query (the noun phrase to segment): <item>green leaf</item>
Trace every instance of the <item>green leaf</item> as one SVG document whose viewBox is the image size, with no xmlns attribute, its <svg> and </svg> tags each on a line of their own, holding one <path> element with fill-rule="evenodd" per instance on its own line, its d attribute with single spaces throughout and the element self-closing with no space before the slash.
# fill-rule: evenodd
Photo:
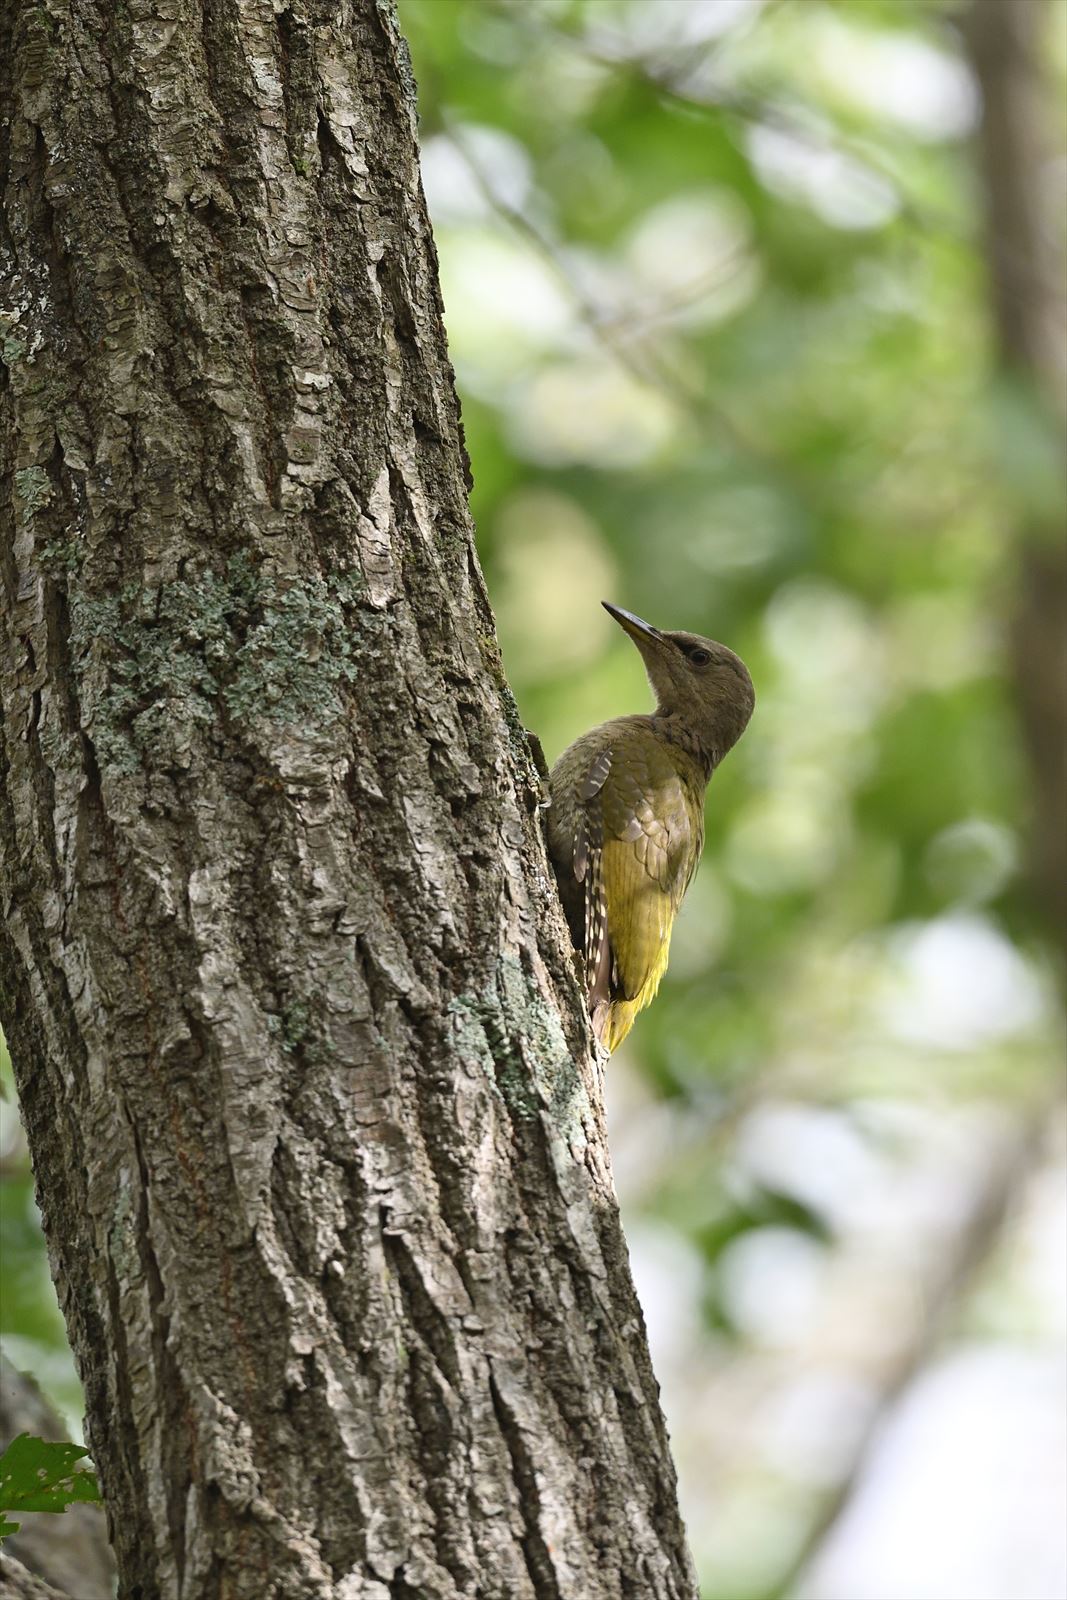
<svg viewBox="0 0 1067 1600">
<path fill-rule="evenodd" d="M 729 1246 L 742 1236 L 764 1227 L 791 1228 L 827 1245 L 833 1243 L 833 1230 L 827 1218 L 795 1196 L 771 1187 L 762 1186 L 745 1202 L 730 1207 L 727 1212 L 697 1230 L 697 1239 L 705 1259 L 715 1264 Z"/>
<path fill-rule="evenodd" d="M 63 1442 L 49 1442 L 32 1435 L 20 1434 L 9 1445 L 0 1460 L 0 1539 L 16 1531 L 18 1524 L 9 1522 L 2 1514 L 9 1511 L 58 1513 L 74 1502 L 99 1503 L 101 1498 L 95 1475 L 91 1472 L 77 1467 L 76 1463 L 90 1453 L 83 1447 Z"/>
</svg>

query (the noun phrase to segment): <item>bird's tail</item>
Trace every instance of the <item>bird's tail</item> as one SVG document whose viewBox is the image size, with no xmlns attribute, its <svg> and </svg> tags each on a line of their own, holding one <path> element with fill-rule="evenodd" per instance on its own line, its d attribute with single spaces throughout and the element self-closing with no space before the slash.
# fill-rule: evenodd
<svg viewBox="0 0 1067 1600">
<path fill-rule="evenodd" d="M 603 1022 L 598 1026 L 598 1019 L 595 1014 L 593 1020 L 598 1036 L 609 1053 L 613 1053 L 621 1044 L 631 1029 L 638 1013 L 646 1002 L 642 997 L 631 1001 L 619 1000 L 608 1003 L 603 1009 Z"/>
<path fill-rule="evenodd" d="M 609 1053 L 614 1053 L 629 1033 L 639 1012 L 649 1005 L 656 994 L 667 966 L 671 929 L 667 927 L 655 962 L 644 985 L 633 998 L 602 998 L 597 991 L 589 994 L 590 1013 L 596 1035 Z"/>
</svg>

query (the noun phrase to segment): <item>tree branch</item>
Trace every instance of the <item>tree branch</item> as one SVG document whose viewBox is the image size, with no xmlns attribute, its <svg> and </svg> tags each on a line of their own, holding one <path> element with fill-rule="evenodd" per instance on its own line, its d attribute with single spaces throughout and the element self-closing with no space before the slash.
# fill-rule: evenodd
<svg viewBox="0 0 1067 1600">
<path fill-rule="evenodd" d="M 1000 1238 L 1020 1193 L 1032 1175 L 1048 1136 L 1049 1124 L 1064 1112 L 1058 1088 L 1054 1100 L 1044 1101 L 1023 1120 L 988 1167 L 974 1193 L 952 1247 L 923 1287 L 923 1315 L 906 1345 L 898 1353 L 879 1392 L 878 1400 L 854 1444 L 850 1463 L 833 1490 L 826 1496 L 784 1571 L 778 1577 L 771 1591 L 775 1600 L 789 1596 L 815 1561 L 853 1500 L 886 1421 L 906 1391 L 935 1354 L 957 1310 Z"/>
</svg>

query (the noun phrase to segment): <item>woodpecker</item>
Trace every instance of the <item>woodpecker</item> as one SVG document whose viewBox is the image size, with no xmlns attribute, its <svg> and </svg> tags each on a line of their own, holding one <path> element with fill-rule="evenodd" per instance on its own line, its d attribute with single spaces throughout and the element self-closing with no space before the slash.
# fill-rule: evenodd
<svg viewBox="0 0 1067 1600">
<path fill-rule="evenodd" d="M 604 607 L 638 647 L 657 703 L 654 713 L 619 717 L 590 730 L 563 752 L 549 774 L 548 846 L 575 948 L 583 963 L 589 1010 L 597 1036 L 610 1054 L 625 1039 L 638 1013 L 654 998 L 667 965 L 673 921 L 701 857 L 704 835 L 704 795 L 713 770 L 742 735 L 756 702 L 751 677 L 739 657 L 721 643 L 688 632 L 663 632 L 637 616 L 604 601 Z"/>
</svg>

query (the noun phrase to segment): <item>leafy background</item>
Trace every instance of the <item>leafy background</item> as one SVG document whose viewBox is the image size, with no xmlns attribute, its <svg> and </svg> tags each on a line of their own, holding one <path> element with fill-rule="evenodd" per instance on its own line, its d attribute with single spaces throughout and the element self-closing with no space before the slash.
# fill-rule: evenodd
<svg viewBox="0 0 1067 1600">
<path fill-rule="evenodd" d="M 550 760 L 592 723 L 648 704 L 639 657 L 598 606 L 609 597 L 656 622 L 721 637 L 747 659 L 759 692 L 755 721 L 710 786 L 706 858 L 679 920 L 668 980 L 607 1073 L 615 1175 L 677 1457 L 683 1501 L 706 1600 L 1053 1600 L 1064 1595 L 1065 1363 L 1063 1048 L 1055 956 L 1025 871 L 1031 796 L 1004 640 L 1016 588 L 1014 530 L 1035 517 L 1062 526 L 1063 425 L 1024 384 L 998 377 L 975 137 L 981 102 L 952 6 L 924 0 L 400 0 L 419 86 L 424 169 L 475 485 L 474 508 L 509 679 Z M 0 1132 L 5 1344 L 76 1419 L 80 1404 L 43 1255 L 22 1143 L 9 1105 Z M 1065 3 L 1050 0 L 1042 27 L 1048 228 L 1063 242 Z"/>
</svg>

